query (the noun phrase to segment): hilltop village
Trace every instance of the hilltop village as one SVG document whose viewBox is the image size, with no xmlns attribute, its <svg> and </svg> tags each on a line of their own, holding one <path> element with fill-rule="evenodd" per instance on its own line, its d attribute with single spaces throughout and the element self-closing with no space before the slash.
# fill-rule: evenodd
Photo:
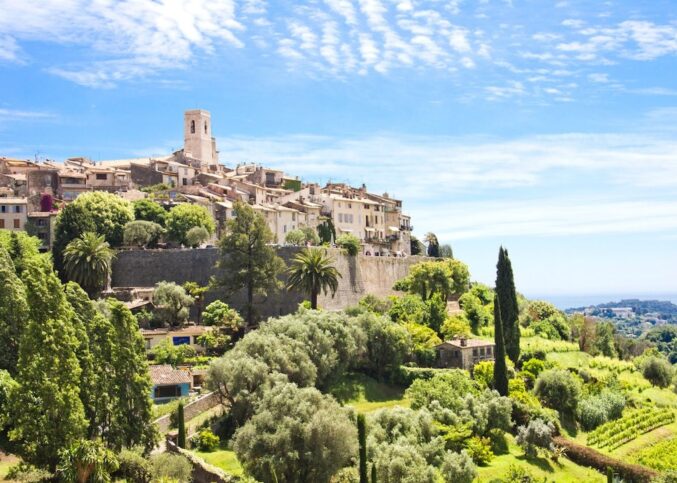
<svg viewBox="0 0 677 483">
<path fill-rule="evenodd" d="M 86 483 L 312 483 L 637 482 L 674 483 L 677 479 L 677 328 L 666 319 L 644 335 L 624 332 L 611 322 L 582 313 L 565 314 L 549 302 L 525 299 L 518 291 L 508 250 L 500 246 L 493 286 L 474 281 L 467 266 L 430 232 L 419 243 L 400 200 L 343 184 L 318 185 L 257 164 L 220 165 L 208 111 L 195 110 L 184 113 L 184 149 L 162 157 L 96 161 L 74 157 L 61 162 L 0 159 L 0 481 Z M 615 310 L 626 318 L 651 306 Z"/>
<path fill-rule="evenodd" d="M 217 226 L 207 243 L 213 243 L 221 237 L 227 222 L 233 215 L 233 203 L 239 200 L 247 203 L 265 218 L 277 244 L 286 245 L 289 233 L 305 227 L 315 231 L 323 222 L 338 235 L 351 234 L 360 240 L 362 254 L 380 256 L 408 256 L 411 252 L 411 219 L 403 212 L 402 201 L 391 197 L 386 193 L 380 195 L 368 192 L 366 186 L 352 187 L 345 184 L 329 183 L 323 187 L 314 183 L 306 183 L 281 171 L 254 164 L 239 164 L 231 168 L 219 163 L 216 141 L 212 134 L 211 114 L 203 110 L 185 111 L 183 124 L 184 148 L 165 156 L 115 160 L 93 161 L 83 157 L 72 157 L 60 163 L 50 161 L 38 162 L 0 157 L 0 229 L 25 230 L 39 238 L 45 250 L 51 249 L 54 239 L 54 223 L 60 208 L 85 192 L 106 191 L 131 201 L 151 197 L 168 210 L 181 203 L 194 204 L 206 208 Z"/>
</svg>

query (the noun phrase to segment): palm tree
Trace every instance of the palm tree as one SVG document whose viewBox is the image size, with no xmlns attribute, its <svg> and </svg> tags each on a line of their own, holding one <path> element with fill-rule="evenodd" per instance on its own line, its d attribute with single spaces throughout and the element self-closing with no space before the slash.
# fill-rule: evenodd
<svg viewBox="0 0 677 483">
<path fill-rule="evenodd" d="M 87 293 L 92 298 L 99 294 L 102 290 L 108 287 L 111 273 L 111 263 L 114 256 L 114 252 L 106 241 L 104 237 L 91 232 L 86 232 L 82 236 L 71 241 L 64 251 L 64 267 L 69 280 L 77 282 Z"/>
<path fill-rule="evenodd" d="M 317 299 L 321 290 L 326 295 L 329 290 L 333 298 L 338 288 L 338 279 L 342 277 L 333 264 L 334 260 L 326 254 L 326 251 L 318 248 L 309 248 L 303 250 L 295 256 L 289 269 L 288 268 L 289 277 L 287 283 L 287 290 L 295 289 L 304 292 L 309 293 L 311 298 L 311 309 L 317 309 Z"/>
</svg>

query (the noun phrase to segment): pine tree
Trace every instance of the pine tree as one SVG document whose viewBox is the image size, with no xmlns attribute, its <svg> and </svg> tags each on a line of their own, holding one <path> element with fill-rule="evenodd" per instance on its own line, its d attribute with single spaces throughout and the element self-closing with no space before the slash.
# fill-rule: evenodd
<svg viewBox="0 0 677 483">
<path fill-rule="evenodd" d="M 366 430 L 366 423 L 364 414 L 359 413 L 357 417 L 358 438 L 359 448 L 359 469 L 360 483 L 368 483 L 367 464 Z"/>
<path fill-rule="evenodd" d="M 496 293 L 500 304 L 500 317 L 503 322 L 503 331 L 506 353 L 513 363 L 517 364 L 520 352 L 520 330 L 518 320 L 519 312 L 512 268 L 507 250 L 501 247 L 499 253 L 499 257 L 497 265 Z"/>
<path fill-rule="evenodd" d="M 498 391 L 501 396 L 508 396 L 508 383 L 506 362 L 505 360 L 506 354 L 503 333 L 503 324 L 501 318 L 501 311 L 500 300 L 497 293 L 494 302 L 494 322 L 495 354 L 494 372 L 493 376 L 494 380 L 494 388 Z"/>
<path fill-rule="evenodd" d="M 59 452 L 84 436 L 86 421 L 79 391 L 81 370 L 76 354 L 78 343 L 76 332 L 71 322 L 72 312 L 64 297 L 60 282 L 46 259 L 31 259 L 26 264 L 24 273 L 30 316 L 30 320 L 21 337 L 16 380 L 20 387 L 14 394 L 10 404 L 13 426 L 10 432 L 10 439 L 18 443 L 19 454 L 24 461 L 54 471 L 59 460 Z"/>
<path fill-rule="evenodd" d="M 255 323 L 254 295 L 259 294 L 266 294 L 268 290 L 275 289 L 281 285 L 277 277 L 285 268 L 284 262 L 269 244 L 273 241 L 273 235 L 261 213 L 256 213 L 250 206 L 242 202 L 235 202 L 234 207 L 236 217 L 228 222 L 228 230 L 220 243 L 220 256 L 217 266 L 220 272 L 214 280 L 215 285 L 223 287 L 228 294 L 234 294 L 244 289 L 246 293 L 246 315 L 247 329 Z"/>
<path fill-rule="evenodd" d="M 28 309 L 24 284 L 16 275 L 12 261 L 6 250 L 0 246 L 0 365 L 0 370 L 6 369 L 11 375 L 15 375 L 19 351 L 19 344 L 21 333 L 28 322 Z"/>
</svg>

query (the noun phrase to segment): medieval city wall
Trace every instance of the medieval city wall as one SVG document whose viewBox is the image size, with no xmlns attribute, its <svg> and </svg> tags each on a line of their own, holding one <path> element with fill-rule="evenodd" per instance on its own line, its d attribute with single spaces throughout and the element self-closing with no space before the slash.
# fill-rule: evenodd
<svg viewBox="0 0 677 483">
<path fill-rule="evenodd" d="M 128 250 L 118 252 L 113 264 L 112 284 L 113 288 L 130 287 L 151 287 L 161 281 L 171 281 L 181 284 L 190 280 L 202 285 L 207 285 L 211 277 L 216 274 L 215 266 L 218 256 L 218 248 L 196 249 Z M 420 257 L 399 258 L 366 256 L 360 255 L 354 257 L 348 256 L 336 249 L 328 249 L 336 262 L 336 266 L 342 277 L 335 297 L 321 295 L 318 302 L 321 307 L 331 310 L 344 308 L 356 304 L 365 294 L 373 294 L 382 297 L 394 293 L 392 287 L 396 281 L 406 276 L 411 265 L 424 259 Z M 301 294 L 283 290 L 265 297 L 257 297 L 257 305 L 260 315 L 264 317 L 283 315 L 295 311 L 298 305 L 305 297 Z M 228 303 L 237 308 L 244 306 L 244 293 L 229 297 L 221 293 L 215 291 L 208 294 L 207 302 L 219 298 L 224 298 Z M 278 254 L 288 263 L 300 249 L 293 247 L 283 247 L 278 249 Z"/>
</svg>

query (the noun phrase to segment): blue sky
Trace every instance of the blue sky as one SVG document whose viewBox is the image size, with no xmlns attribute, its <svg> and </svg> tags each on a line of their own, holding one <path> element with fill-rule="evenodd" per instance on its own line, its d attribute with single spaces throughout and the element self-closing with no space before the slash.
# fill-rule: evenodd
<svg viewBox="0 0 677 483">
<path fill-rule="evenodd" d="M 254 0 L 96 0 L 26 1 L 0 0 L 0 156 L 60 159 L 82 155 L 102 159 L 163 154 L 182 146 L 182 111 L 191 108 L 209 109 L 222 163 L 260 162 L 315 181 L 346 181 L 403 198 L 419 237 L 432 230 L 469 264 L 475 278 L 492 284 L 498 247 L 503 243 L 511 252 L 519 290 L 531 295 L 677 293 L 677 2 L 600 1 L 324 0 L 301 2 Z"/>
</svg>

